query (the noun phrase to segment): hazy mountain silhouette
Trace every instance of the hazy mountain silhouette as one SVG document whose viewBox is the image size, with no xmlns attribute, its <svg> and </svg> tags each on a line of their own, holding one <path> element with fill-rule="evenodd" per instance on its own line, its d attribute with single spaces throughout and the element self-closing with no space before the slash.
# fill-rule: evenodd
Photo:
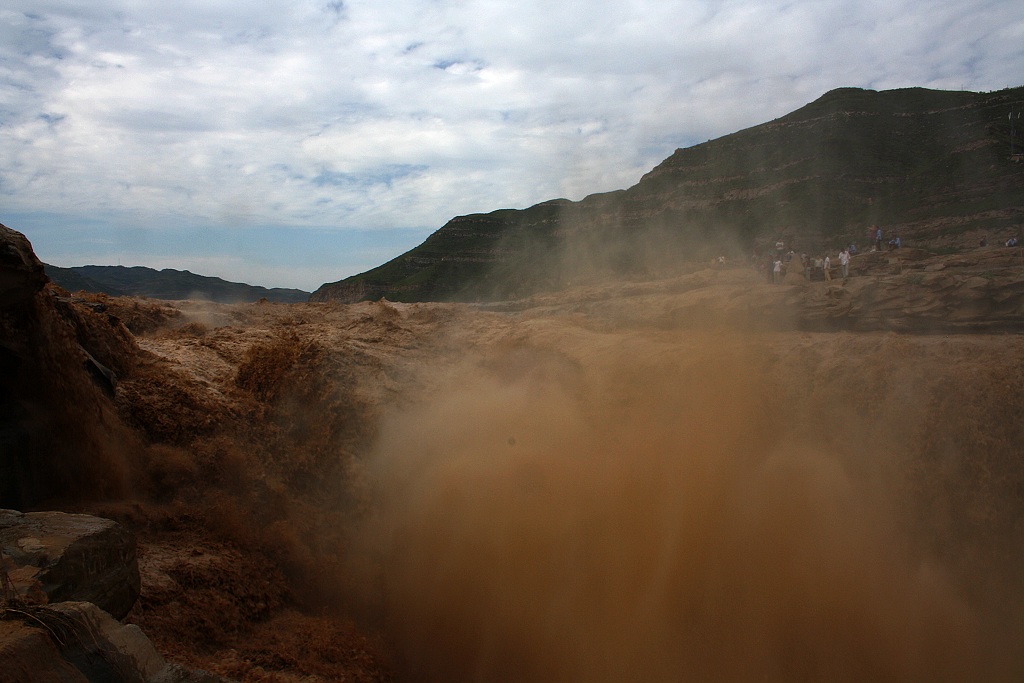
<svg viewBox="0 0 1024 683">
<path fill-rule="evenodd" d="M 262 298 L 278 303 L 294 303 L 307 301 L 310 293 L 297 289 L 267 288 L 240 283 L 229 282 L 217 277 L 202 276 L 190 272 L 171 269 L 157 270 L 145 267 L 103 266 L 93 265 L 65 268 L 44 264 L 46 274 L 53 282 L 70 291 L 102 292 L 114 296 L 140 296 L 169 300 L 199 299 L 222 303 L 255 302 Z"/>
</svg>

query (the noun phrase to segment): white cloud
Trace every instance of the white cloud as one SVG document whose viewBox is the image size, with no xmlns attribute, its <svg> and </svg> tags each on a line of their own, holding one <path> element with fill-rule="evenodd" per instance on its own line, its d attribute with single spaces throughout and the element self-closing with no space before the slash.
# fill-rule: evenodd
<svg viewBox="0 0 1024 683">
<path fill-rule="evenodd" d="M 246 3 L 194 1 L 181 3 L 37 0 L 12 0 L 0 13 L 0 208 L 12 214 L 87 216 L 171 231 L 181 224 L 238 230 L 250 225 L 346 229 L 400 227 L 433 230 L 455 215 L 627 187 L 677 147 L 693 144 L 780 116 L 839 86 L 995 89 L 1019 84 L 1024 68 L 1024 5 L 997 0 L 805 1 L 725 0 L 673 3 L 656 0 L 497 3 L 489 0 L 367 0 Z"/>
</svg>

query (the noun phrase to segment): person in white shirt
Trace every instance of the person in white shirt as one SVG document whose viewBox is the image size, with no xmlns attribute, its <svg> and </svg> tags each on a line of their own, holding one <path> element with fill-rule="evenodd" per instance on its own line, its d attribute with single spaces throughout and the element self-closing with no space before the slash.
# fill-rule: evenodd
<svg viewBox="0 0 1024 683">
<path fill-rule="evenodd" d="M 839 255 L 839 261 L 841 268 L 842 276 L 844 279 L 848 277 L 849 268 L 850 254 L 847 248 L 844 248 Z"/>
<path fill-rule="evenodd" d="M 829 255 L 826 255 L 823 262 L 823 271 L 824 277 L 826 281 L 831 281 L 831 276 L 830 272 L 831 266 L 831 260 Z"/>
</svg>

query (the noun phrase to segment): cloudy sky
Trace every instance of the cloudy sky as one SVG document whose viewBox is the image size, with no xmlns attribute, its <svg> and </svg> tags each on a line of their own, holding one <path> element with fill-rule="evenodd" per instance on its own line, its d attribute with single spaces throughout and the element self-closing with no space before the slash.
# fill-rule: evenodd
<svg viewBox="0 0 1024 683">
<path fill-rule="evenodd" d="M 498 0 L 177 0 L 5 0 L 0 6 L 0 222 L 28 235 L 41 259 L 55 265 L 140 265 L 176 268 L 253 284 L 307 289 L 369 269 L 419 244 L 451 217 L 628 187 L 673 151 L 781 116 L 842 85 L 878 89 L 917 86 L 945 89 L 994 90 L 1024 84 L 1024 3 L 1019 0 L 588 0 L 503 2 Z"/>
</svg>

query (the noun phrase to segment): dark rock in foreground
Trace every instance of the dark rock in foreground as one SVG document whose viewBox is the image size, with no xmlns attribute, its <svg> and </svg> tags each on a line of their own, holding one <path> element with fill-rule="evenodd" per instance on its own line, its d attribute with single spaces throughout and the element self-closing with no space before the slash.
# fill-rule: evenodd
<svg viewBox="0 0 1024 683">
<path fill-rule="evenodd" d="M 112 399 L 117 379 L 131 372 L 138 349 L 132 336 L 115 317 L 57 298 L 25 236 L 0 224 L 0 507 L 22 509 L 53 508 L 69 500 L 117 494 L 124 487 L 125 458 L 130 454 L 133 441 L 116 416 Z"/>
<path fill-rule="evenodd" d="M 3 663 L 0 678 L 6 683 L 83 683 L 89 681 L 102 681 L 106 683 L 221 683 L 226 680 L 203 671 L 194 671 L 168 661 L 156 651 L 151 642 L 137 626 L 121 624 L 95 605 L 87 602 L 66 602 L 39 608 L 9 610 L 0 624 L 0 659 Z"/>
<path fill-rule="evenodd" d="M 0 510 L 0 545 L 10 578 L 16 591 L 23 596 L 44 595 L 47 602 L 89 601 L 119 619 L 126 617 L 140 593 L 140 579 L 134 536 L 114 521 L 88 515 L 53 512 L 22 513 L 14 510 Z"/>
<path fill-rule="evenodd" d="M 39 290 L 48 282 L 41 263 L 33 252 L 31 245 L 24 235 L 0 224 L 0 308 L 16 308 L 26 305 Z"/>
</svg>

